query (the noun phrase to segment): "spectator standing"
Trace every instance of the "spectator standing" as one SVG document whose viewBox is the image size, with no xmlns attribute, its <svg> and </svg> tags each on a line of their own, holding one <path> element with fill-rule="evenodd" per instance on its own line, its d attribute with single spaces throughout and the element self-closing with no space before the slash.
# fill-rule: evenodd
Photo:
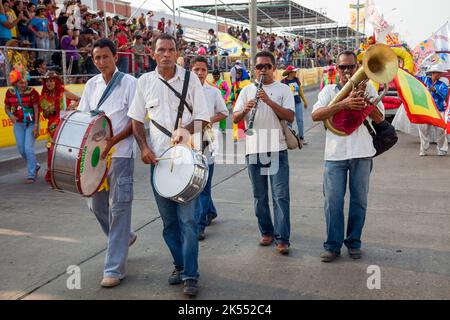
<svg viewBox="0 0 450 320">
<path fill-rule="evenodd" d="M 169 19 L 166 26 L 165 25 L 164 32 L 167 34 L 174 36 L 174 28 L 171 20 Z"/>
<path fill-rule="evenodd" d="M 74 31 L 70 26 L 64 26 L 62 31 L 61 46 L 61 50 L 71 50 L 65 53 L 66 59 L 66 64 L 67 68 L 71 71 L 69 74 L 74 75 L 80 74 L 78 64 L 79 60 L 79 56 L 78 52 L 73 52 L 77 50 L 79 39 L 79 30 Z"/>
<path fill-rule="evenodd" d="M 157 29 L 162 33 L 164 33 L 165 29 L 165 19 L 163 16 L 160 21 L 158 23 Z"/>
<path fill-rule="evenodd" d="M 39 4 L 36 16 L 32 18 L 29 28 L 32 30 L 35 36 L 36 46 L 37 48 L 42 49 L 48 50 L 50 48 L 49 29 L 49 25 L 47 20 L 45 16 L 45 6 Z M 49 56 L 48 51 L 39 52 L 39 57 L 49 62 Z"/>
<path fill-rule="evenodd" d="M 154 22 L 153 18 L 154 14 L 152 11 L 149 11 L 146 15 L 145 20 L 146 28 L 151 31 L 153 31 L 154 27 Z"/>
</svg>

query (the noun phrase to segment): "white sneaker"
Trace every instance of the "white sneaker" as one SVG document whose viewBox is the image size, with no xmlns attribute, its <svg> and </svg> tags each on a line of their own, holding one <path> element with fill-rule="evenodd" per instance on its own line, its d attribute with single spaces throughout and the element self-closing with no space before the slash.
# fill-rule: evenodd
<svg viewBox="0 0 450 320">
<path fill-rule="evenodd" d="M 427 152 L 423 151 L 422 152 L 421 150 L 419 155 L 422 157 L 427 156 Z"/>
<path fill-rule="evenodd" d="M 438 156 L 447 156 L 447 152 L 445 151 L 438 150 L 438 154 L 437 152 Z"/>
</svg>

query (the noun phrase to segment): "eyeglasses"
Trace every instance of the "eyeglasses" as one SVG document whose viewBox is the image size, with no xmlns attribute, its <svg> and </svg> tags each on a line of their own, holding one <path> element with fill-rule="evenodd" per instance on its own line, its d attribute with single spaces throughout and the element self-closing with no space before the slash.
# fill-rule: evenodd
<svg viewBox="0 0 450 320">
<path fill-rule="evenodd" d="M 344 70 L 349 69 L 347 70 L 351 70 L 355 69 L 356 65 L 357 64 L 353 64 L 351 65 L 339 65 L 338 68 L 343 71 Z"/>
<path fill-rule="evenodd" d="M 273 64 L 259 64 L 254 67 L 258 70 L 263 70 L 265 67 L 267 70 L 271 70 L 273 66 L 271 65 Z"/>
</svg>

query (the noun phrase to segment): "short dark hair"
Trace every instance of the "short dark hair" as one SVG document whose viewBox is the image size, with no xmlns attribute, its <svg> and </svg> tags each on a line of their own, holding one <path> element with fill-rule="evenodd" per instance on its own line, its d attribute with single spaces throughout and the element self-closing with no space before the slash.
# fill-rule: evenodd
<svg viewBox="0 0 450 320">
<path fill-rule="evenodd" d="M 275 58 L 272 53 L 266 51 L 262 51 L 258 53 L 255 56 L 254 61 L 256 65 L 256 63 L 257 59 L 261 57 L 265 57 L 270 58 L 273 65 L 275 66 Z"/>
<path fill-rule="evenodd" d="M 162 33 L 153 40 L 152 47 L 153 51 L 157 50 L 156 49 L 156 44 L 158 40 L 172 40 L 175 44 L 176 50 L 178 50 L 178 44 L 175 38 L 171 35 L 166 33 Z"/>
<path fill-rule="evenodd" d="M 191 68 L 197 63 L 205 63 L 208 69 L 209 66 L 208 61 L 204 56 L 197 56 L 193 58 L 190 62 L 190 68 Z"/>
<path fill-rule="evenodd" d="M 103 38 L 98 40 L 94 43 L 92 53 L 97 47 L 99 48 L 103 48 L 108 47 L 114 56 L 117 54 L 117 49 L 114 43 L 110 40 L 106 38 Z"/>
<path fill-rule="evenodd" d="M 342 55 L 349 56 L 353 56 L 356 63 L 358 62 L 358 60 L 357 56 L 355 52 L 350 50 L 345 50 L 341 52 L 340 52 L 337 57 L 337 60 L 335 61 L 339 62 L 339 60 Z"/>
<path fill-rule="evenodd" d="M 40 67 L 45 61 L 42 59 L 36 59 L 34 63 L 34 68 L 36 69 Z"/>
</svg>

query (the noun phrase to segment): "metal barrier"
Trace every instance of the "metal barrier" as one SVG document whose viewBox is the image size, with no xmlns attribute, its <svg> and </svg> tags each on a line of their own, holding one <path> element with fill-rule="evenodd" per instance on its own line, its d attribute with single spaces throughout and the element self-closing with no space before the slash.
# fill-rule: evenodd
<svg viewBox="0 0 450 320">
<path fill-rule="evenodd" d="M 77 78 L 90 78 L 99 73 L 93 63 L 90 51 L 70 50 L 43 49 L 35 48 L 10 47 L 0 46 L 0 55 L 4 56 L 0 58 L 0 86 L 9 86 L 10 84 L 8 75 L 12 69 L 14 63 L 24 61 L 28 70 L 32 69 L 30 62 L 33 64 L 36 59 L 43 59 L 47 64 L 48 70 L 53 70 L 61 74 L 64 84 L 68 84 L 76 82 Z M 119 58 L 117 65 L 120 70 L 137 76 L 138 72 L 136 64 L 136 54 L 132 52 L 118 52 Z M 79 69 L 74 67 L 75 62 L 82 72 L 77 73 L 72 72 Z M 43 76 L 31 76 L 30 79 L 41 79 Z M 74 60 L 74 53 L 78 54 L 78 59 Z"/>
<path fill-rule="evenodd" d="M 10 85 L 8 76 L 12 68 L 12 64 L 18 60 L 26 61 L 28 70 L 31 70 L 30 62 L 34 63 L 37 56 L 47 62 L 48 66 L 48 70 L 53 70 L 61 74 L 64 84 L 79 83 L 84 83 L 90 78 L 99 73 L 92 61 L 91 51 L 46 49 L 0 46 L 0 86 L 8 86 Z M 140 54 L 132 52 L 118 52 L 119 58 L 117 64 L 118 70 L 137 76 L 152 69 L 149 63 L 146 68 L 136 61 L 138 56 L 151 57 L 147 54 Z M 252 67 L 252 62 L 250 58 L 232 57 L 225 55 L 205 55 L 209 62 L 209 72 L 217 69 L 223 72 L 229 72 L 234 65 L 236 60 L 240 60 L 245 68 L 250 71 Z M 305 69 L 318 67 L 318 59 L 301 57 L 291 55 L 289 60 L 282 65 L 276 64 L 279 69 L 291 64 L 297 67 Z M 182 55 L 184 68 L 189 69 L 191 59 L 199 55 Z M 72 72 L 79 69 L 74 67 L 75 62 L 82 70 L 78 73 Z M 43 76 L 31 76 L 30 79 L 41 79 Z M 73 53 L 78 54 L 78 60 L 73 59 Z"/>
</svg>

